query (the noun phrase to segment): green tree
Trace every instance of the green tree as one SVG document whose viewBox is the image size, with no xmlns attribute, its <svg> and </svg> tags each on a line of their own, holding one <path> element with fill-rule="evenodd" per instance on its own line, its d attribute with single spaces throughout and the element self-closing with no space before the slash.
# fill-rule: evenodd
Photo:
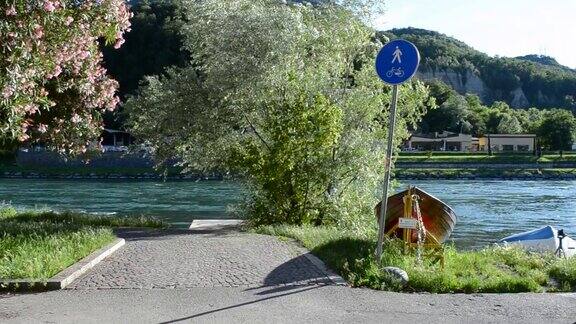
<svg viewBox="0 0 576 324">
<path fill-rule="evenodd" d="M 144 77 L 148 75 L 159 75 L 165 72 L 165 69 L 171 66 L 183 66 L 188 63 L 189 53 L 183 49 L 183 38 L 180 32 L 184 18 L 178 0 L 157 0 L 153 1 L 146 0 L 135 3 L 130 9 L 134 15 L 131 20 L 131 32 L 126 34 L 125 43 L 120 49 L 114 50 L 103 46 L 104 64 L 110 74 L 119 84 L 118 95 L 124 101 L 127 95 L 133 95 Z M 121 105 L 116 111 L 105 113 L 104 120 L 107 127 L 115 129 L 122 129 L 126 121 L 126 115 Z"/>
<path fill-rule="evenodd" d="M 229 171 L 241 177 L 249 189 L 249 198 L 243 210 L 255 223 L 266 224 L 282 222 L 294 224 L 311 223 L 335 223 L 353 228 L 365 228 L 367 224 L 374 224 L 372 212 L 381 178 L 388 116 L 387 106 L 392 92 L 375 76 L 373 63 L 378 47 L 373 41 L 373 31 L 365 26 L 353 13 L 338 6 L 326 5 L 316 7 L 262 0 L 223 1 L 210 0 L 202 2 L 192 1 L 186 3 L 188 22 L 184 28 L 186 38 L 185 45 L 192 55 L 192 64 L 184 68 L 170 70 L 166 77 L 150 77 L 138 96 L 127 102 L 134 133 L 151 145 L 159 159 L 179 157 L 189 169 Z M 395 138 L 396 144 L 408 136 L 407 127 L 414 126 L 429 103 L 427 89 L 421 82 L 414 82 L 401 87 L 398 129 Z"/>
<path fill-rule="evenodd" d="M 486 132 L 486 119 L 487 115 L 486 113 L 488 108 L 482 105 L 480 98 L 476 95 L 470 94 L 466 94 L 465 98 L 468 104 L 469 110 L 466 119 L 469 124 L 471 129 L 470 133 L 476 136 L 483 136 Z"/>
<path fill-rule="evenodd" d="M 122 99 L 129 94 L 134 94 L 141 80 L 148 75 L 160 75 L 168 66 L 184 66 L 188 61 L 189 53 L 182 49 L 183 41 L 180 31 L 183 24 L 183 15 L 177 0 L 158 0 L 152 1 L 147 0 L 138 2 L 131 7 L 133 15 L 131 22 L 131 32 L 126 34 L 124 46 L 116 51 L 103 46 L 104 63 L 109 72 L 119 83 L 119 94 Z"/>
<path fill-rule="evenodd" d="M 498 134 L 518 134 L 522 133 L 522 128 L 520 123 L 517 118 L 513 115 L 506 113 L 501 113 L 500 118 L 500 120 L 496 129 Z"/>
<path fill-rule="evenodd" d="M 471 127 L 470 123 L 468 123 L 466 119 L 468 114 L 468 105 L 466 100 L 461 96 L 457 94 L 453 94 L 448 97 L 446 101 L 440 104 L 438 108 L 429 111 L 423 119 L 423 123 L 426 123 L 428 132 L 439 132 L 447 130 L 447 131 L 460 132 L 469 132 Z"/>
<path fill-rule="evenodd" d="M 572 113 L 568 111 L 559 109 L 553 109 L 546 112 L 544 117 L 537 131 L 538 138 L 541 146 L 550 150 L 570 150 L 572 145 L 574 142 L 576 134 L 576 119 Z"/>
</svg>

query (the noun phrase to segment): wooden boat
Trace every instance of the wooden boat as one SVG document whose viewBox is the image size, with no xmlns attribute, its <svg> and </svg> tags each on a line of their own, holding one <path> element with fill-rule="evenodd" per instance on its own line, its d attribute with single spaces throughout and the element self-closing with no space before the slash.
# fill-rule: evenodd
<svg viewBox="0 0 576 324">
<path fill-rule="evenodd" d="M 388 236 L 392 236 L 402 238 L 403 229 L 398 227 L 399 219 L 405 216 L 404 197 L 417 195 L 422 219 L 427 234 L 426 242 L 440 244 L 444 242 L 448 239 L 452 232 L 456 223 L 457 217 L 454 211 L 450 207 L 440 200 L 420 189 L 416 187 L 412 187 L 388 198 L 387 214 L 385 224 L 385 232 Z M 411 230 L 411 243 L 417 243 L 417 230 Z M 377 219 L 379 219 L 381 202 L 376 205 L 375 210 Z M 417 218 L 414 213 L 411 218 Z"/>
</svg>

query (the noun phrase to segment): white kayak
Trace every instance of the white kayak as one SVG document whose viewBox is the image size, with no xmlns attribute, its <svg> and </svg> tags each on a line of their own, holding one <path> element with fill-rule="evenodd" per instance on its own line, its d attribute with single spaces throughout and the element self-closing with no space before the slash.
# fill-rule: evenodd
<svg viewBox="0 0 576 324">
<path fill-rule="evenodd" d="M 557 230 L 551 226 L 546 226 L 541 228 L 524 232 L 506 237 L 500 240 L 499 243 L 516 244 L 522 246 L 531 251 L 556 253 L 560 245 L 560 239 Z M 566 236 L 562 238 L 562 247 L 566 257 L 571 257 L 576 255 L 576 241 L 569 237 Z"/>
</svg>

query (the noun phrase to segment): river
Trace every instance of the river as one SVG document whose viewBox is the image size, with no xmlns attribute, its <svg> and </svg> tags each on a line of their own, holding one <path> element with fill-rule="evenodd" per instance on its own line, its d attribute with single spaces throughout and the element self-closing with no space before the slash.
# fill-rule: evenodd
<svg viewBox="0 0 576 324">
<path fill-rule="evenodd" d="M 17 208 L 45 208 L 57 210 L 71 210 L 92 213 L 114 214 L 123 216 L 140 215 L 148 215 L 160 217 L 180 227 L 187 226 L 193 219 L 208 218 L 232 218 L 231 206 L 241 199 L 238 183 L 222 181 L 181 182 L 125 181 L 88 181 L 68 180 L 0 179 L 0 200 L 11 204 Z M 548 225 L 564 228 L 568 234 L 576 238 L 576 181 L 505 181 L 483 180 L 427 180 L 410 182 L 444 201 L 456 211 L 458 222 L 451 238 L 458 248 L 474 248 L 484 246 L 512 233 Z M 406 186 L 406 181 L 400 189 Z"/>
</svg>

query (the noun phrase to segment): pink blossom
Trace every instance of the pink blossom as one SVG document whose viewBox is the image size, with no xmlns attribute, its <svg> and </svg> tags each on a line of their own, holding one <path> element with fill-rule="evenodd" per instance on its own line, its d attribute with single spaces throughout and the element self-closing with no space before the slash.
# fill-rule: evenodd
<svg viewBox="0 0 576 324">
<path fill-rule="evenodd" d="M 34 34 L 35 38 L 39 39 L 40 38 L 43 36 L 43 27 L 37 24 L 34 27 Z"/>
<path fill-rule="evenodd" d="M 79 153 L 87 140 L 99 131 L 100 121 L 93 119 L 92 115 L 107 108 L 112 110 L 119 100 L 114 96 L 118 83 L 110 79 L 102 66 L 103 60 L 102 53 L 97 50 L 98 39 L 107 35 L 110 29 L 114 30 L 117 48 L 125 41 L 121 38 L 129 28 L 131 15 L 124 0 L 87 0 L 70 12 L 63 10 L 68 2 L 63 0 L 7 0 L 0 8 L 4 9 L 6 19 L 3 32 L 6 42 L 0 42 L 0 52 L 10 53 L 3 68 L 9 77 L 10 83 L 0 82 L 0 97 L 2 101 L 10 100 L 7 111 L 13 118 L 5 121 L 4 125 L 16 139 L 23 141 L 33 140 L 42 133 L 50 134 L 49 138 L 42 137 L 49 145 L 63 152 L 72 153 Z M 69 89 L 77 93 L 77 98 L 62 103 L 48 99 L 49 92 L 43 86 L 47 76 L 51 78 L 58 77 L 60 87 L 53 90 L 56 98 L 60 98 L 58 94 Z M 52 122 L 41 124 L 25 118 L 34 118 L 44 109 L 48 109 L 67 119 L 55 118 Z M 48 42 L 44 40 L 53 34 L 63 36 L 56 42 Z M 72 104 L 73 113 L 63 108 Z M 25 8 L 26 12 L 21 12 L 19 8 Z M 32 12 L 37 9 L 45 13 Z M 75 26 L 73 30 L 65 26 Z M 27 7 L 20 7 L 25 2 Z M 86 19 L 75 17 L 91 17 Z"/>
<path fill-rule="evenodd" d="M 89 55 L 91 55 L 89 51 L 82 51 L 79 56 L 81 60 L 82 59 L 83 60 L 89 57 L 91 56 Z"/>
<path fill-rule="evenodd" d="M 118 49 L 122 46 L 125 41 L 124 39 L 120 38 L 121 39 L 117 39 L 115 45 L 114 43 L 114 48 L 117 49 Z"/>
<path fill-rule="evenodd" d="M 53 12 L 56 8 L 52 2 L 50 1 L 45 1 L 43 7 L 45 11 L 49 12 Z"/>
<path fill-rule="evenodd" d="M 71 119 L 72 122 L 74 123 L 78 123 L 82 121 L 82 119 L 78 114 L 74 113 Z"/>
<path fill-rule="evenodd" d="M 33 115 L 38 111 L 38 106 L 37 106 L 33 104 L 29 104 L 24 107 L 25 111 L 30 114 Z"/>
<path fill-rule="evenodd" d="M 11 5 L 11 6 L 7 8 L 5 12 L 6 16 L 15 16 L 17 13 L 15 8 L 14 5 Z"/>
<path fill-rule="evenodd" d="M 62 71 L 62 69 L 60 65 L 57 65 L 52 73 L 53 77 L 56 77 L 60 75 Z"/>
<path fill-rule="evenodd" d="M 13 95 L 14 91 L 13 87 L 7 86 L 3 89 L 2 94 L 2 96 L 6 99 L 7 99 Z"/>
</svg>

